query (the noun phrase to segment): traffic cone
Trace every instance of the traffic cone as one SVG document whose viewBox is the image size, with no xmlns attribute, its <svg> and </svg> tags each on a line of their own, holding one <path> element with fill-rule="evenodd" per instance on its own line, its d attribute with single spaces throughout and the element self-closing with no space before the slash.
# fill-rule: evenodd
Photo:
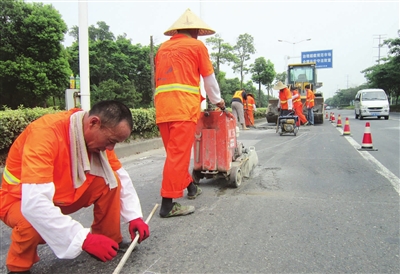
<svg viewBox="0 0 400 274">
<path fill-rule="evenodd" d="M 343 133 L 343 135 L 350 135 L 350 128 L 349 121 L 348 117 L 346 117 L 345 122 Z"/>
<path fill-rule="evenodd" d="M 370 129 L 370 123 L 368 122 L 366 122 L 365 130 L 364 133 L 361 148 L 358 150 L 364 150 L 375 151 L 378 149 L 374 149 L 373 146 L 372 141 L 372 137 Z"/>
<path fill-rule="evenodd" d="M 331 122 L 334 123 L 335 123 L 335 117 L 334 113 L 332 113 L 332 117 Z"/>
<path fill-rule="evenodd" d="M 332 119 L 332 112 L 330 112 L 329 119 L 330 122 Z"/>
<path fill-rule="evenodd" d="M 329 119 L 327 110 L 326 113 L 325 119 Z"/>
<path fill-rule="evenodd" d="M 338 114 L 337 125 L 335 126 L 339 127 L 342 127 L 341 116 L 342 115 Z"/>
</svg>

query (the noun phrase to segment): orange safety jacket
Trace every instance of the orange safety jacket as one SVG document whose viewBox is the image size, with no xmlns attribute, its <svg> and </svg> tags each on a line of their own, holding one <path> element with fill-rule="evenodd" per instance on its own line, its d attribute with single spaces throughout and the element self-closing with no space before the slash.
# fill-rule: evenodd
<svg viewBox="0 0 400 274">
<path fill-rule="evenodd" d="M 306 104 L 307 108 L 313 108 L 314 106 L 314 100 L 315 96 L 312 90 L 310 89 L 306 89 L 307 93 L 306 98 Z"/>
<path fill-rule="evenodd" d="M 200 105 L 201 101 L 200 84 L 200 75 L 204 77 L 211 75 L 214 71 L 207 49 L 203 42 L 183 34 L 178 33 L 162 44 L 158 50 L 155 59 L 155 81 L 156 85 L 155 96 L 156 122 L 157 124 L 165 122 L 182 121 L 194 121 L 196 124 L 200 116 Z"/>
<path fill-rule="evenodd" d="M 255 100 L 252 96 L 247 96 L 247 109 L 251 111 L 253 111 L 254 110 Z"/>
<path fill-rule="evenodd" d="M 287 88 L 283 88 L 285 89 L 281 89 L 279 93 L 280 105 L 281 109 L 284 110 L 288 110 L 288 100 L 293 98 L 292 97 L 290 90 Z"/>
<path fill-rule="evenodd" d="M 69 135 L 70 115 L 82 109 L 71 109 L 71 110 L 53 114 L 45 115 L 28 125 L 26 129 L 21 133 L 10 148 L 2 178 L 2 184 L 0 190 L 0 216 L 4 216 L 13 203 L 21 199 L 21 188 L 23 183 L 32 183 L 37 184 L 53 182 L 55 186 L 55 193 L 53 199 L 54 204 L 58 206 L 66 206 L 71 204 L 77 200 L 87 188 L 95 176 L 90 174 L 86 174 L 86 180 L 81 187 L 75 189 L 71 173 L 70 140 Z M 114 151 L 106 151 L 112 169 L 116 171 L 122 167 Z"/>
<path fill-rule="evenodd" d="M 300 105 L 302 105 L 301 100 L 301 98 L 299 93 L 296 89 L 295 91 L 294 89 L 292 98 L 293 106 L 296 107 Z"/>
</svg>

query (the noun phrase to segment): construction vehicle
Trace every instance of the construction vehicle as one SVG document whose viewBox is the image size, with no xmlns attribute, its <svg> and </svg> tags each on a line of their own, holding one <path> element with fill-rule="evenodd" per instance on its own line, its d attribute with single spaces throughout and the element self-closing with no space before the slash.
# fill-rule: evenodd
<svg viewBox="0 0 400 274">
<path fill-rule="evenodd" d="M 322 92 L 318 92 L 317 89 L 321 87 L 322 83 L 317 81 L 317 74 L 316 63 L 301 63 L 297 64 L 289 64 L 288 66 L 286 84 L 290 89 L 290 86 L 294 85 L 298 88 L 301 98 L 303 105 L 303 111 L 304 115 L 308 118 L 306 106 L 305 104 L 306 100 L 306 93 L 305 86 L 309 84 L 315 96 L 313 109 L 314 113 L 314 124 L 322 124 L 324 120 L 323 113 L 324 115 L 324 100 Z M 278 108 L 277 108 L 279 99 L 270 99 L 266 113 L 266 118 L 269 123 L 276 123 L 279 113 Z"/>
</svg>

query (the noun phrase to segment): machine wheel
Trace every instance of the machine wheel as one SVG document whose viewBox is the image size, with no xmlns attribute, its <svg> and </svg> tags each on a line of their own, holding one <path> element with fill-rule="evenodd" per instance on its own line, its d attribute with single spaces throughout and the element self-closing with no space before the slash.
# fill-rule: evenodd
<svg viewBox="0 0 400 274">
<path fill-rule="evenodd" d="M 202 173 L 200 171 L 194 170 L 192 172 L 192 177 L 193 181 L 195 184 L 199 184 L 201 178 L 203 178 Z"/>
<path fill-rule="evenodd" d="M 232 167 L 230 175 L 230 182 L 233 187 L 237 188 L 241 185 L 242 181 L 242 176 L 240 167 Z"/>
</svg>

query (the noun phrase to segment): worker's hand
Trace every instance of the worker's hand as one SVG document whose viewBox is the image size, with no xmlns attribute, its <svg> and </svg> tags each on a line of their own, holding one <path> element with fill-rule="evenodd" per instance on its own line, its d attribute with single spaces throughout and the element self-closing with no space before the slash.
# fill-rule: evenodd
<svg viewBox="0 0 400 274">
<path fill-rule="evenodd" d="M 225 103 L 223 99 L 221 99 L 221 101 L 215 105 L 218 107 L 222 110 L 226 109 L 225 108 Z"/>
<path fill-rule="evenodd" d="M 144 240 L 148 238 L 150 235 L 148 224 L 145 223 L 142 218 L 138 218 L 129 222 L 129 231 L 132 240 L 134 239 L 136 235 L 136 230 L 139 234 L 139 238 L 138 243 L 140 243 Z"/>
<path fill-rule="evenodd" d="M 84 242 L 83 241 L 82 249 L 100 260 L 104 262 L 108 261 L 114 258 L 117 254 L 118 247 L 118 243 L 111 239 L 103 235 L 97 234 L 88 233 L 88 234 Z"/>
</svg>

